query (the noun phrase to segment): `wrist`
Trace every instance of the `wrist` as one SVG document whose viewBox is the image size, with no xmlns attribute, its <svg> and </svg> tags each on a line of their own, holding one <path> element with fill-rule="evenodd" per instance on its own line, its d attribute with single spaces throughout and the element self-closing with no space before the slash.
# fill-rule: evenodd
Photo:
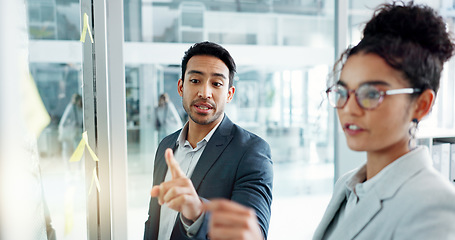
<svg viewBox="0 0 455 240">
<path fill-rule="evenodd" d="M 194 222 L 201 216 L 203 211 L 202 210 L 202 203 L 199 208 L 196 211 L 193 216 L 193 217 L 187 219 L 189 220 L 193 222 Z"/>
<path fill-rule="evenodd" d="M 199 201 L 195 204 L 194 208 L 193 208 L 189 211 L 186 212 L 190 214 L 184 214 L 186 213 L 182 212 L 182 215 L 186 220 L 194 222 L 202 215 L 203 211 L 203 207 L 202 200 L 198 198 Z"/>
<path fill-rule="evenodd" d="M 189 227 L 190 226 L 196 221 L 194 221 L 193 220 L 186 218 L 182 213 L 181 215 L 181 219 L 184 224 Z"/>
</svg>

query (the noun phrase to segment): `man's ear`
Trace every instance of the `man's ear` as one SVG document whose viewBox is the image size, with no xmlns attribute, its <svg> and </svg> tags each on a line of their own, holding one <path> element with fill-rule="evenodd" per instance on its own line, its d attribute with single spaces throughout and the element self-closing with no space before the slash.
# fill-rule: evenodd
<svg viewBox="0 0 455 240">
<path fill-rule="evenodd" d="M 415 118 L 419 121 L 429 113 L 433 105 L 435 98 L 435 93 L 434 91 L 430 89 L 426 89 L 417 99 L 415 103 L 415 107 L 414 111 L 413 118 Z"/>
<path fill-rule="evenodd" d="M 181 97 L 183 97 L 183 80 L 180 78 L 178 81 L 178 92 Z"/>
<path fill-rule="evenodd" d="M 233 87 L 230 87 L 228 91 L 227 100 L 226 102 L 228 103 L 232 101 L 235 91 L 235 86 L 231 86 Z"/>
</svg>

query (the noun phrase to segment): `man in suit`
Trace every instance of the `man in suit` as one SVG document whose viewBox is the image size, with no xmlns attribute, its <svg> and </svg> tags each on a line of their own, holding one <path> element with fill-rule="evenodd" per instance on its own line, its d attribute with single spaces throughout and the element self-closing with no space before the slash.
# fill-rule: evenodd
<svg viewBox="0 0 455 240">
<path fill-rule="evenodd" d="M 144 239 L 207 239 L 209 212 L 204 212 L 204 203 L 215 198 L 229 199 L 254 210 L 257 220 L 254 224 L 250 224 L 247 229 L 259 234 L 266 240 L 271 213 L 270 209 L 272 198 L 272 183 L 273 177 L 270 147 L 264 140 L 234 124 L 224 113 L 225 104 L 229 103 L 233 98 L 235 90 L 233 83 L 235 64 L 228 51 L 219 45 L 209 42 L 202 42 L 194 45 L 187 50 L 182 60 L 182 77 L 178 82 L 178 90 L 183 106 L 189 117 L 188 121 L 182 129 L 164 138 L 158 147 L 155 158 L 153 184 L 148 219 L 145 224 Z"/>
</svg>

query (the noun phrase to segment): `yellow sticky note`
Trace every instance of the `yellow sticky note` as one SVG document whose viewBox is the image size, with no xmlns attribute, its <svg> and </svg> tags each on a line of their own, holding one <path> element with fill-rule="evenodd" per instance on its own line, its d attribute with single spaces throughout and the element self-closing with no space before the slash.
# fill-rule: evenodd
<svg viewBox="0 0 455 240">
<path fill-rule="evenodd" d="M 91 43 L 95 43 L 94 42 L 92 34 L 91 29 L 88 25 L 88 29 L 87 27 L 89 35 L 91 40 Z M 88 21 L 88 16 L 85 14 L 87 17 L 86 16 L 87 19 L 87 23 Z"/>
<path fill-rule="evenodd" d="M 86 130 L 82 135 L 81 141 L 79 143 L 75 151 L 72 155 L 70 159 L 70 162 L 75 162 L 79 161 L 82 157 L 85 147 L 87 147 L 88 150 L 94 161 L 99 161 L 99 159 L 91 148 L 88 143 L 88 138 Z"/>
<path fill-rule="evenodd" d="M 82 135 L 82 140 L 83 138 L 85 142 L 88 150 L 94 161 L 99 161 L 98 157 L 96 155 L 89 145 L 88 143 L 88 139 L 87 132 L 84 132 Z"/>
<path fill-rule="evenodd" d="M 87 25 L 85 24 L 85 20 L 84 18 L 84 23 L 83 28 L 80 39 L 81 42 L 85 43 L 86 34 L 87 30 Z"/>
<path fill-rule="evenodd" d="M 84 12 L 83 19 L 83 29 L 81 35 L 80 41 L 85 43 L 85 40 L 87 32 L 88 31 L 91 41 L 92 44 L 94 42 L 93 37 L 91 31 L 91 29 L 88 22 L 88 15 L 85 13 Z"/>
<path fill-rule="evenodd" d="M 84 139 L 82 138 L 78 145 L 76 149 L 70 158 L 69 162 L 76 162 L 81 160 L 84 150 L 86 144 Z"/>
<path fill-rule="evenodd" d="M 100 185 L 96 172 L 96 166 L 93 170 L 92 179 L 91 184 L 89 189 L 89 193 L 90 195 L 93 185 L 94 181 L 95 182 L 98 192 L 100 192 Z"/>
<path fill-rule="evenodd" d="M 32 77 L 28 71 L 28 67 L 24 66 L 23 73 L 22 80 L 23 92 L 22 98 L 24 99 L 22 109 L 23 109 L 24 117 L 27 127 L 27 129 L 37 137 L 41 134 L 42 130 L 50 123 L 50 117 L 43 103 L 35 83 Z"/>
<path fill-rule="evenodd" d="M 94 172 L 94 180 L 97 187 L 98 192 L 100 192 L 100 185 L 99 180 L 96 174 Z"/>
<path fill-rule="evenodd" d="M 99 161 L 98 157 L 96 155 L 91 148 L 88 143 L 88 136 L 86 130 L 82 135 L 81 141 L 79 143 L 75 151 L 72 155 L 70 159 L 70 162 L 75 162 L 79 161 L 82 157 L 85 148 L 86 146 L 88 150 L 94 161 Z M 97 176 L 96 167 L 94 167 L 92 177 L 89 193 L 90 195 L 94 182 L 96 186 L 98 191 L 99 193 L 100 191 L 100 185 L 99 180 Z"/>
</svg>

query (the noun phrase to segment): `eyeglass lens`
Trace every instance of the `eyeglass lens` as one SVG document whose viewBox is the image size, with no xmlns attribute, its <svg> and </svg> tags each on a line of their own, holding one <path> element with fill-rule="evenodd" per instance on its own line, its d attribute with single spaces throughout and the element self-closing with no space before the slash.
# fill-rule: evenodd
<svg viewBox="0 0 455 240">
<path fill-rule="evenodd" d="M 371 109 L 377 107 L 380 103 L 382 99 L 382 95 L 380 91 L 375 87 L 368 84 L 360 86 L 357 90 L 351 92 L 355 92 L 355 97 L 357 102 L 362 108 L 367 109 Z M 329 101 L 331 105 L 337 108 L 342 108 L 346 103 L 349 97 L 349 90 L 345 87 L 341 85 L 335 85 L 327 91 Z"/>
</svg>

